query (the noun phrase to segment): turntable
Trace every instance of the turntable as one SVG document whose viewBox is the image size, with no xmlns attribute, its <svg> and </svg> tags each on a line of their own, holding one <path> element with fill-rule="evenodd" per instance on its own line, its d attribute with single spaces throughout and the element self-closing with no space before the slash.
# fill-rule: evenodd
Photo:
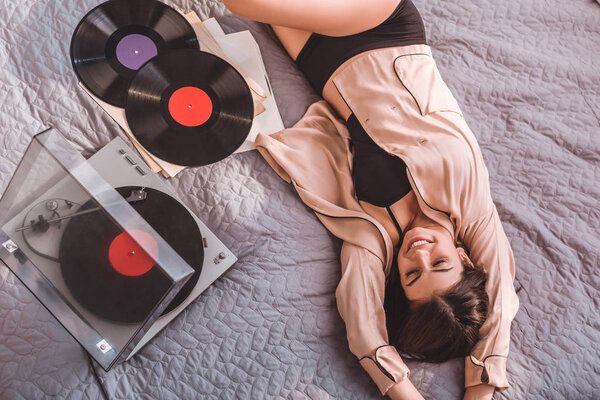
<svg viewBox="0 0 600 400">
<path fill-rule="evenodd" d="M 56 129 L 50 128 L 34 137 L 0 201 L 0 258 L 67 330 L 105 370 L 109 370 L 117 361 L 131 357 L 231 266 L 237 259 L 223 244 L 176 196 L 164 182 L 151 172 L 139 156 L 117 137 L 86 161 Z"/>
</svg>

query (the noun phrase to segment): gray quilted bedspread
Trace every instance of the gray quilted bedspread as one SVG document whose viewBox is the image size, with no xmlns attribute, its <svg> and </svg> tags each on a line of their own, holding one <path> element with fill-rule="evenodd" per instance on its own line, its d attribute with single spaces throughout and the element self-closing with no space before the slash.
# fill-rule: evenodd
<svg viewBox="0 0 600 400">
<path fill-rule="evenodd" d="M 600 280 L 600 5 L 593 0 L 466 0 L 460 1 L 414 0 L 424 19 L 428 39 L 442 74 L 455 95 L 479 141 L 489 170 L 493 195 L 515 254 L 516 280 L 521 307 L 513 324 L 508 372 L 511 389 L 494 397 L 509 399 L 600 399 L 600 319 L 598 315 Z M 209 166 L 186 170 L 168 183 L 238 257 L 238 262 L 135 357 L 105 373 L 98 366 L 99 382 L 95 378 L 86 354 L 6 267 L 0 265 L 0 399 L 101 398 L 101 385 L 111 399 L 377 399 L 380 395 L 347 347 L 343 322 L 337 313 L 334 292 L 340 274 L 339 253 L 341 243 L 324 229 L 318 220 L 255 151 L 235 155 Z M 78 86 L 68 56 L 71 35 L 80 18 L 100 1 L 88 0 L 0 0 L 0 190 L 4 191 L 31 137 L 51 123 L 87 156 L 123 132 Z M 262 25 L 230 16 L 220 2 L 212 0 L 176 0 L 167 3 L 207 16 L 217 16 L 228 31 L 251 29 L 260 45 L 285 126 L 294 124 L 317 97 L 268 30 Z M 455 360 L 439 365 L 411 362 L 412 380 L 428 399 L 458 399 L 463 393 L 463 360 Z"/>
</svg>

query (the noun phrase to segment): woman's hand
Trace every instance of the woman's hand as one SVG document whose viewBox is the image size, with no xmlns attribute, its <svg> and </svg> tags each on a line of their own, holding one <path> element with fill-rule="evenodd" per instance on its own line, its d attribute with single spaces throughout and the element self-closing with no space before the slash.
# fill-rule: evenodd
<svg viewBox="0 0 600 400">
<path fill-rule="evenodd" d="M 393 386 L 388 390 L 386 394 L 390 399 L 395 400 L 425 400 L 407 377 L 401 381 Z"/>
<path fill-rule="evenodd" d="M 493 394 L 495 390 L 495 387 L 490 385 L 484 384 L 480 384 L 475 386 L 469 387 L 466 390 L 464 395 L 463 400 L 488 400 L 492 399 Z"/>
</svg>

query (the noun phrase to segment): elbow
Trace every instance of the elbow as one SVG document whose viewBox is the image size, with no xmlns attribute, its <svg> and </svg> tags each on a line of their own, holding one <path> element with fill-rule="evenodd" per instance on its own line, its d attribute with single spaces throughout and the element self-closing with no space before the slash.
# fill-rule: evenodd
<svg viewBox="0 0 600 400">
<path fill-rule="evenodd" d="M 347 325 L 355 314 L 361 307 L 361 305 L 356 303 L 356 299 L 349 295 L 348 288 L 344 285 L 344 281 L 342 280 L 336 289 L 335 293 L 336 301 L 338 312 Z"/>
</svg>

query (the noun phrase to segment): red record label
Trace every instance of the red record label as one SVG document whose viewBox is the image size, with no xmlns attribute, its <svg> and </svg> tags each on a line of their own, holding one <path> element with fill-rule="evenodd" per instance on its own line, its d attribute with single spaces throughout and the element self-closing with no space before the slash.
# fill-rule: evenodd
<svg viewBox="0 0 600 400">
<path fill-rule="evenodd" d="M 155 264 L 155 260 L 158 256 L 158 245 L 151 235 L 143 231 L 138 230 L 124 231 L 113 239 L 109 248 L 109 260 L 114 269 L 125 276 L 139 276 L 144 274 L 150 270 Z M 140 246 L 140 242 L 150 251 L 150 255 Z"/>
<path fill-rule="evenodd" d="M 213 109 L 213 105 L 211 100 L 207 93 L 197 87 L 187 86 L 178 89 L 170 96 L 168 106 L 169 112 L 173 119 L 180 124 L 189 127 L 195 127 L 204 124 L 211 116 Z"/>
</svg>

